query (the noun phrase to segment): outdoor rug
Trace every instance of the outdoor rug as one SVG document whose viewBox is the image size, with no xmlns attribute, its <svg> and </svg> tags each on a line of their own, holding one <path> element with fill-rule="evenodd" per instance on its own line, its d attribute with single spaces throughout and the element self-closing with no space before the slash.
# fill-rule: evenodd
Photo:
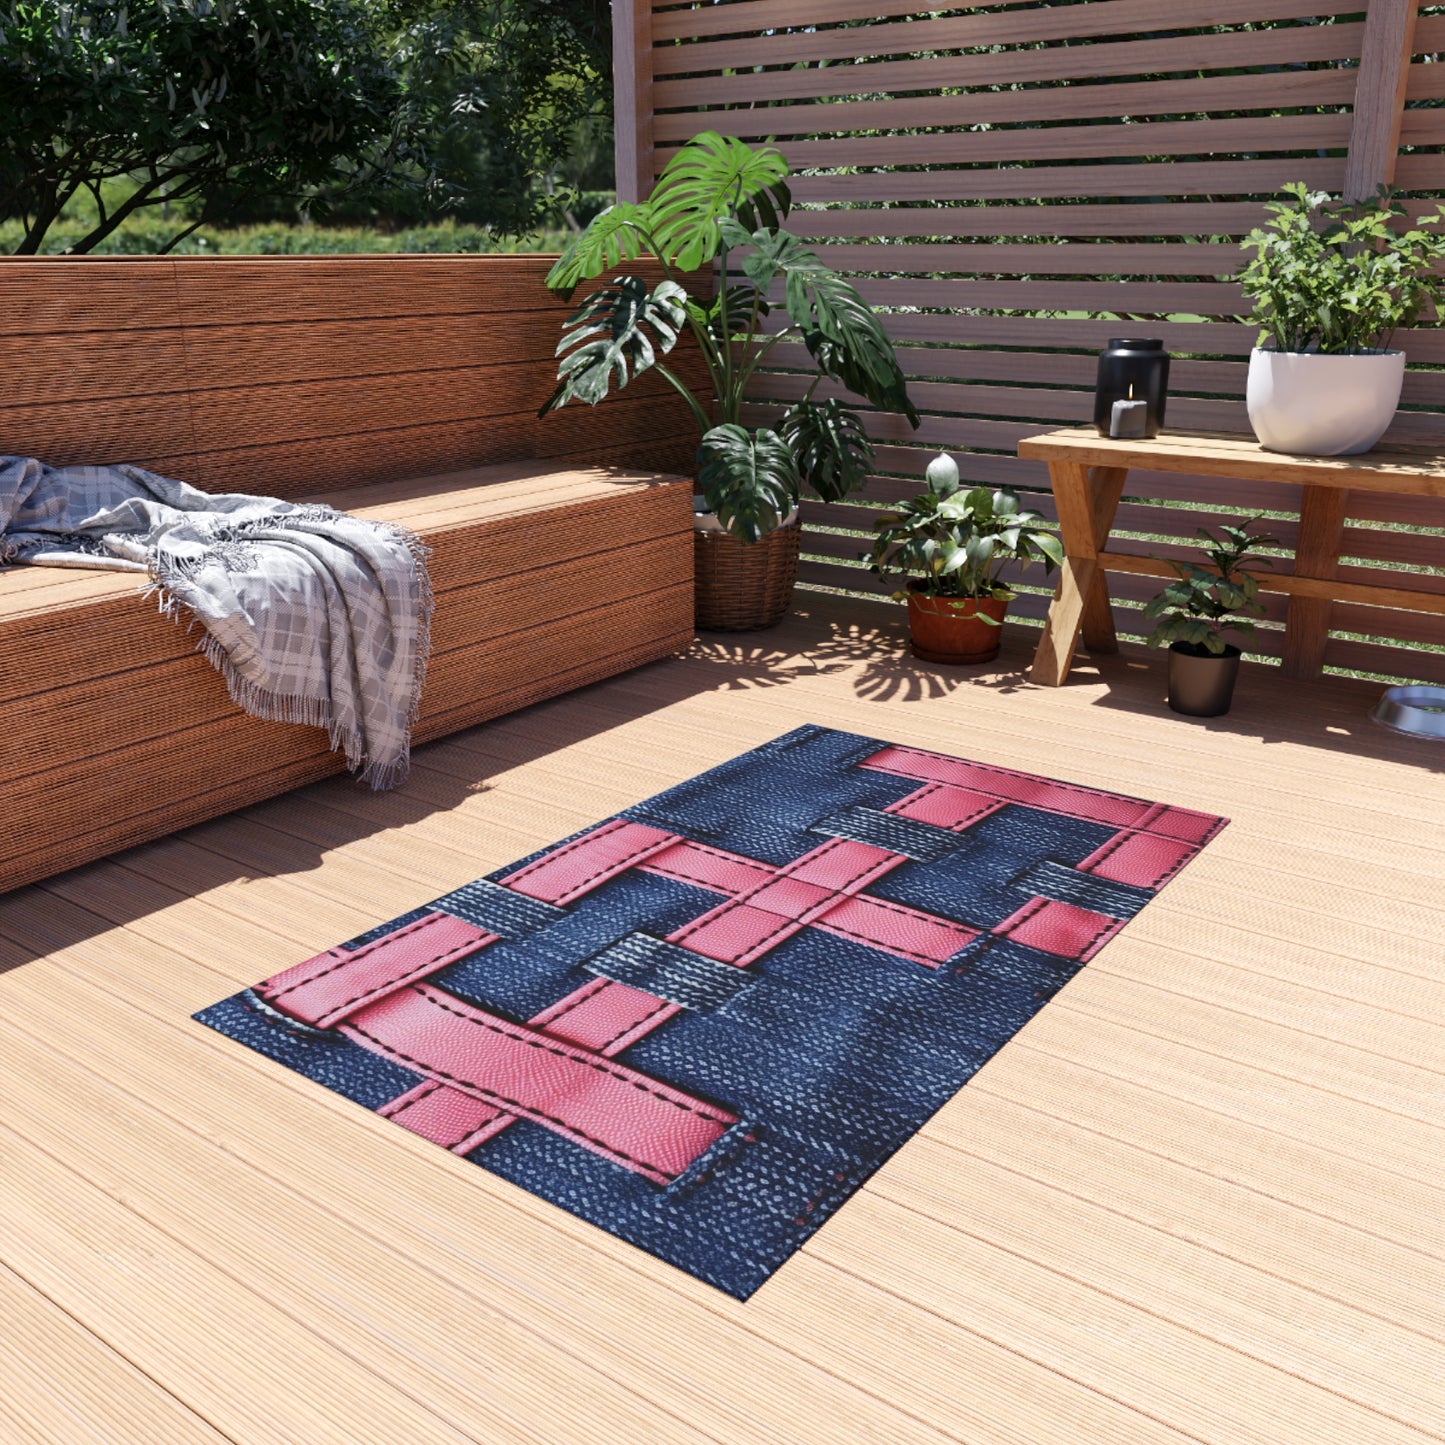
<svg viewBox="0 0 1445 1445">
<path fill-rule="evenodd" d="M 745 1299 L 1221 829 L 1226 819 L 807 725 L 200 1012 L 196 1018 L 290 1068 L 735 1296 Z"/>
</svg>

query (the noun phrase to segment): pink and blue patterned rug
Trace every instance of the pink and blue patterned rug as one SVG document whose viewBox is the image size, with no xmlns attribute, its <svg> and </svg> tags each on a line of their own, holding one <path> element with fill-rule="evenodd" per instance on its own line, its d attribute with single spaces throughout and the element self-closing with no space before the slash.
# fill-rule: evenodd
<svg viewBox="0 0 1445 1445">
<path fill-rule="evenodd" d="M 196 1018 L 251 1048 L 737 1297 L 746 1299 L 1223 827 L 1225 819 L 807 725 L 202 1011 Z"/>
</svg>

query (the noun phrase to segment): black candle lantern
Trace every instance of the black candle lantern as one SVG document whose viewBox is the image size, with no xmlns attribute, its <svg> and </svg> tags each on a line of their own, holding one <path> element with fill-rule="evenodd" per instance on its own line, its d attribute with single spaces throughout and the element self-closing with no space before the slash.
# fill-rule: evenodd
<svg viewBox="0 0 1445 1445">
<path fill-rule="evenodd" d="M 1093 422 L 1101 436 L 1154 438 L 1164 425 L 1170 357 L 1159 339 L 1111 339 L 1099 357 Z"/>
</svg>

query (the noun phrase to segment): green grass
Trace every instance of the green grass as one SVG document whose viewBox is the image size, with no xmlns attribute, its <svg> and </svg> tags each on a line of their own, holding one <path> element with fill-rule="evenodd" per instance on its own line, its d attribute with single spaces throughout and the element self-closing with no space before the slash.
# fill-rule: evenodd
<svg viewBox="0 0 1445 1445">
<path fill-rule="evenodd" d="M 336 227 L 269 224 L 232 228 L 203 227 L 175 245 L 173 255 L 253 255 L 530 253 L 558 251 L 566 241 L 565 233 L 542 233 L 522 238 L 500 238 L 484 227 L 448 221 L 390 231 L 359 227 Z M 184 223 L 155 216 L 134 217 L 90 253 L 100 255 L 152 255 L 161 253 Z M 86 223 L 62 220 L 47 233 L 43 254 L 62 254 L 87 232 Z M 18 220 L 0 221 L 0 255 L 14 252 L 24 232 Z"/>
</svg>

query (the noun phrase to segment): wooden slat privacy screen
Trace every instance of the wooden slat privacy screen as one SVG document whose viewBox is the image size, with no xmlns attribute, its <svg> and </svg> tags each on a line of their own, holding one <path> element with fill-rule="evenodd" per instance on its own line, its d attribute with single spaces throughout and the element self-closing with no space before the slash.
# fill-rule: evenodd
<svg viewBox="0 0 1445 1445">
<path fill-rule="evenodd" d="M 1445 185 L 1445 7 L 1402 0 L 1012 0 L 920 13 L 902 0 L 749 0 L 676 6 L 618 0 L 619 189 L 624 198 L 641 193 L 680 143 L 704 128 L 779 145 L 795 170 L 793 229 L 811 238 L 886 316 L 924 420 L 916 433 L 898 416 L 872 414 L 880 472 L 855 502 L 806 507 L 805 583 L 876 592 L 858 559 L 874 508 L 914 491 L 931 450 L 953 450 L 969 480 L 1011 485 L 1052 515 L 1045 470 L 1012 454 L 1021 436 L 1090 419 L 1095 352 L 1114 334 L 1158 334 L 1175 355 L 1169 422 L 1190 429 L 1247 432 L 1242 394 L 1253 329 L 1239 323 L 1238 239 L 1264 218 L 1263 203 L 1286 181 L 1363 195 L 1391 180 L 1420 212 L 1433 210 Z M 1281 543 L 1340 556 L 1339 577 L 1380 582 L 1382 566 L 1402 573 L 1395 584 L 1445 592 L 1445 503 L 1351 494 L 1343 527 L 1304 529 L 1278 487 L 1133 473 L 1115 536 L 1118 549 L 1181 556 L 1197 525 L 1265 509 Z M 1325 666 L 1445 682 L 1445 621 L 1382 609 L 1316 603 L 1320 615 L 1292 619 L 1291 633 L 1329 627 Z M 1445 331 L 1431 321 L 1400 338 L 1414 364 L 1391 440 L 1445 446 Z M 778 347 L 778 366 L 757 387 L 759 419 L 801 391 L 802 348 Z M 1109 579 L 1124 634 L 1144 630 L 1134 611 L 1157 584 L 1117 574 Z M 1276 658 L 1285 651 L 1284 598 L 1277 596 L 1253 650 Z M 1321 651 L 1290 639 L 1292 671 L 1308 672 Z M 1017 604 L 1021 615 L 1041 618 L 1047 595 L 1037 590 Z"/>
</svg>

